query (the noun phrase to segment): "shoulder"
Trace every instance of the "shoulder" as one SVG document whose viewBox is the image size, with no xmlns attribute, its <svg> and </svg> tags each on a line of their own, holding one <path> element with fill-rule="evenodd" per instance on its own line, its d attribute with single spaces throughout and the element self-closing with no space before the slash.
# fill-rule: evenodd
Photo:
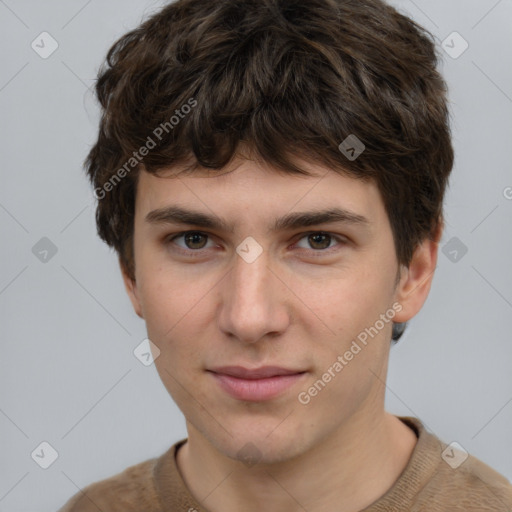
<svg viewBox="0 0 512 512">
<path fill-rule="evenodd" d="M 400 419 L 416 431 L 418 436 L 418 442 L 407 467 L 384 503 L 386 505 L 400 503 L 404 510 L 411 512 L 427 511 L 432 512 L 497 512 L 512 511 L 512 485 L 505 477 L 474 456 L 469 454 L 455 443 L 448 445 L 435 435 L 427 431 L 422 423 L 417 418 L 401 417 Z M 388 510 L 382 507 L 374 511 Z"/>
<path fill-rule="evenodd" d="M 512 510 L 512 485 L 505 477 L 472 455 L 469 455 L 461 465 L 455 468 L 442 461 L 430 483 L 429 502 L 434 505 L 438 501 L 449 504 L 454 510 L 475 511 L 497 511 Z"/>
<path fill-rule="evenodd" d="M 160 458 L 153 458 L 129 467 L 123 471 L 106 479 L 92 483 L 74 495 L 58 512 L 138 512 L 142 511 L 149 512 L 161 512 L 160 503 L 153 476 L 155 466 Z"/>
<path fill-rule="evenodd" d="M 498 511 L 505 511 L 512 510 L 512 485 L 505 477 L 474 456 L 448 445 L 437 439 L 441 447 L 439 451 L 439 461 L 432 476 L 420 494 L 419 502 L 429 510 L 449 510 L 469 512 Z"/>
</svg>

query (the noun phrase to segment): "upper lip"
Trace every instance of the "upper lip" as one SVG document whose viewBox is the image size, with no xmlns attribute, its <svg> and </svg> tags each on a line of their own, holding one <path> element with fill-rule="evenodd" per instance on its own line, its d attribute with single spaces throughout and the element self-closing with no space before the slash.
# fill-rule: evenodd
<svg viewBox="0 0 512 512">
<path fill-rule="evenodd" d="M 252 369 L 245 368 L 241 366 L 226 366 L 210 369 L 209 371 L 220 374 L 222 374 L 244 379 L 257 379 L 296 374 L 305 372 L 301 370 L 288 369 L 276 366 L 268 366 Z"/>
</svg>

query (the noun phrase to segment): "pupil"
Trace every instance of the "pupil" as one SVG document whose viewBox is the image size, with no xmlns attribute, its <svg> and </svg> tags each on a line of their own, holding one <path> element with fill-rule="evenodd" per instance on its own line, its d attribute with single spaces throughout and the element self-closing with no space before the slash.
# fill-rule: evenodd
<svg viewBox="0 0 512 512">
<path fill-rule="evenodd" d="M 187 246 L 193 245 L 189 248 L 194 248 L 199 249 L 204 247 L 205 243 L 203 234 L 198 233 L 190 233 L 185 236 Z M 325 234 L 315 234 L 309 236 L 309 240 L 311 244 L 317 248 L 325 249 L 329 246 L 330 236 Z M 199 239 L 203 238 L 203 243 L 198 242 L 198 237 Z M 198 243 L 201 247 L 193 246 Z M 320 247 L 317 246 L 320 245 Z"/>
<path fill-rule="evenodd" d="M 309 240 L 310 238 L 310 242 L 313 241 L 312 245 L 315 246 L 319 238 L 323 238 L 324 243 L 320 242 L 320 245 L 322 245 L 322 247 L 315 247 L 324 249 L 328 247 L 329 246 L 329 242 L 330 236 L 325 234 L 313 234 L 315 235 L 310 235 Z"/>
<path fill-rule="evenodd" d="M 190 233 L 186 235 L 185 239 L 188 246 L 197 243 L 197 239 L 202 237 L 204 238 L 202 234 L 198 233 Z M 194 246 L 189 248 L 201 249 L 205 244 L 203 239 L 203 244 L 199 243 L 200 247 Z"/>
</svg>

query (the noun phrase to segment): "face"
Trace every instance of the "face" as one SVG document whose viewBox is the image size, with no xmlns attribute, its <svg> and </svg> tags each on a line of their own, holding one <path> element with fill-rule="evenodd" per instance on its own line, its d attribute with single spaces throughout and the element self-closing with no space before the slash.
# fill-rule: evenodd
<svg viewBox="0 0 512 512">
<path fill-rule="evenodd" d="M 427 242 L 417 250 L 409 269 L 404 268 L 397 286 L 398 267 L 391 228 L 377 186 L 322 168 L 301 163 L 312 175 L 307 177 L 286 174 L 245 159 L 230 172 L 214 176 L 199 175 L 156 177 L 142 171 L 138 182 L 134 231 L 135 282 L 124 275 L 125 283 L 136 312 L 146 320 L 148 336 L 160 352 L 154 363 L 164 384 L 186 418 L 190 434 L 207 441 L 227 457 L 242 458 L 249 443 L 255 445 L 260 458 L 267 462 L 289 459 L 314 447 L 317 443 L 355 421 L 371 422 L 383 407 L 383 389 L 393 321 L 404 322 L 416 314 L 427 296 L 437 248 Z"/>
</svg>

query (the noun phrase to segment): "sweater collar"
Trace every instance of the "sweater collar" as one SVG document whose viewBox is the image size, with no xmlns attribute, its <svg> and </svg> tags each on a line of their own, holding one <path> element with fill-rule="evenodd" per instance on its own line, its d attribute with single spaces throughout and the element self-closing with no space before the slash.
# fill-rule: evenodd
<svg viewBox="0 0 512 512">
<path fill-rule="evenodd" d="M 442 446 L 438 438 L 428 432 L 420 420 L 413 417 L 397 417 L 405 424 L 415 432 L 418 439 L 408 463 L 403 471 L 391 488 L 373 504 L 366 508 L 361 512 L 381 512 L 405 510 L 409 510 L 414 501 L 415 497 L 435 472 L 439 463 Z M 177 451 L 188 439 L 182 439 L 176 443 L 166 452 L 158 458 L 153 475 L 160 500 L 162 512 L 188 511 L 201 512 L 209 512 L 199 504 L 187 488 L 177 466 L 176 457 Z"/>
</svg>

